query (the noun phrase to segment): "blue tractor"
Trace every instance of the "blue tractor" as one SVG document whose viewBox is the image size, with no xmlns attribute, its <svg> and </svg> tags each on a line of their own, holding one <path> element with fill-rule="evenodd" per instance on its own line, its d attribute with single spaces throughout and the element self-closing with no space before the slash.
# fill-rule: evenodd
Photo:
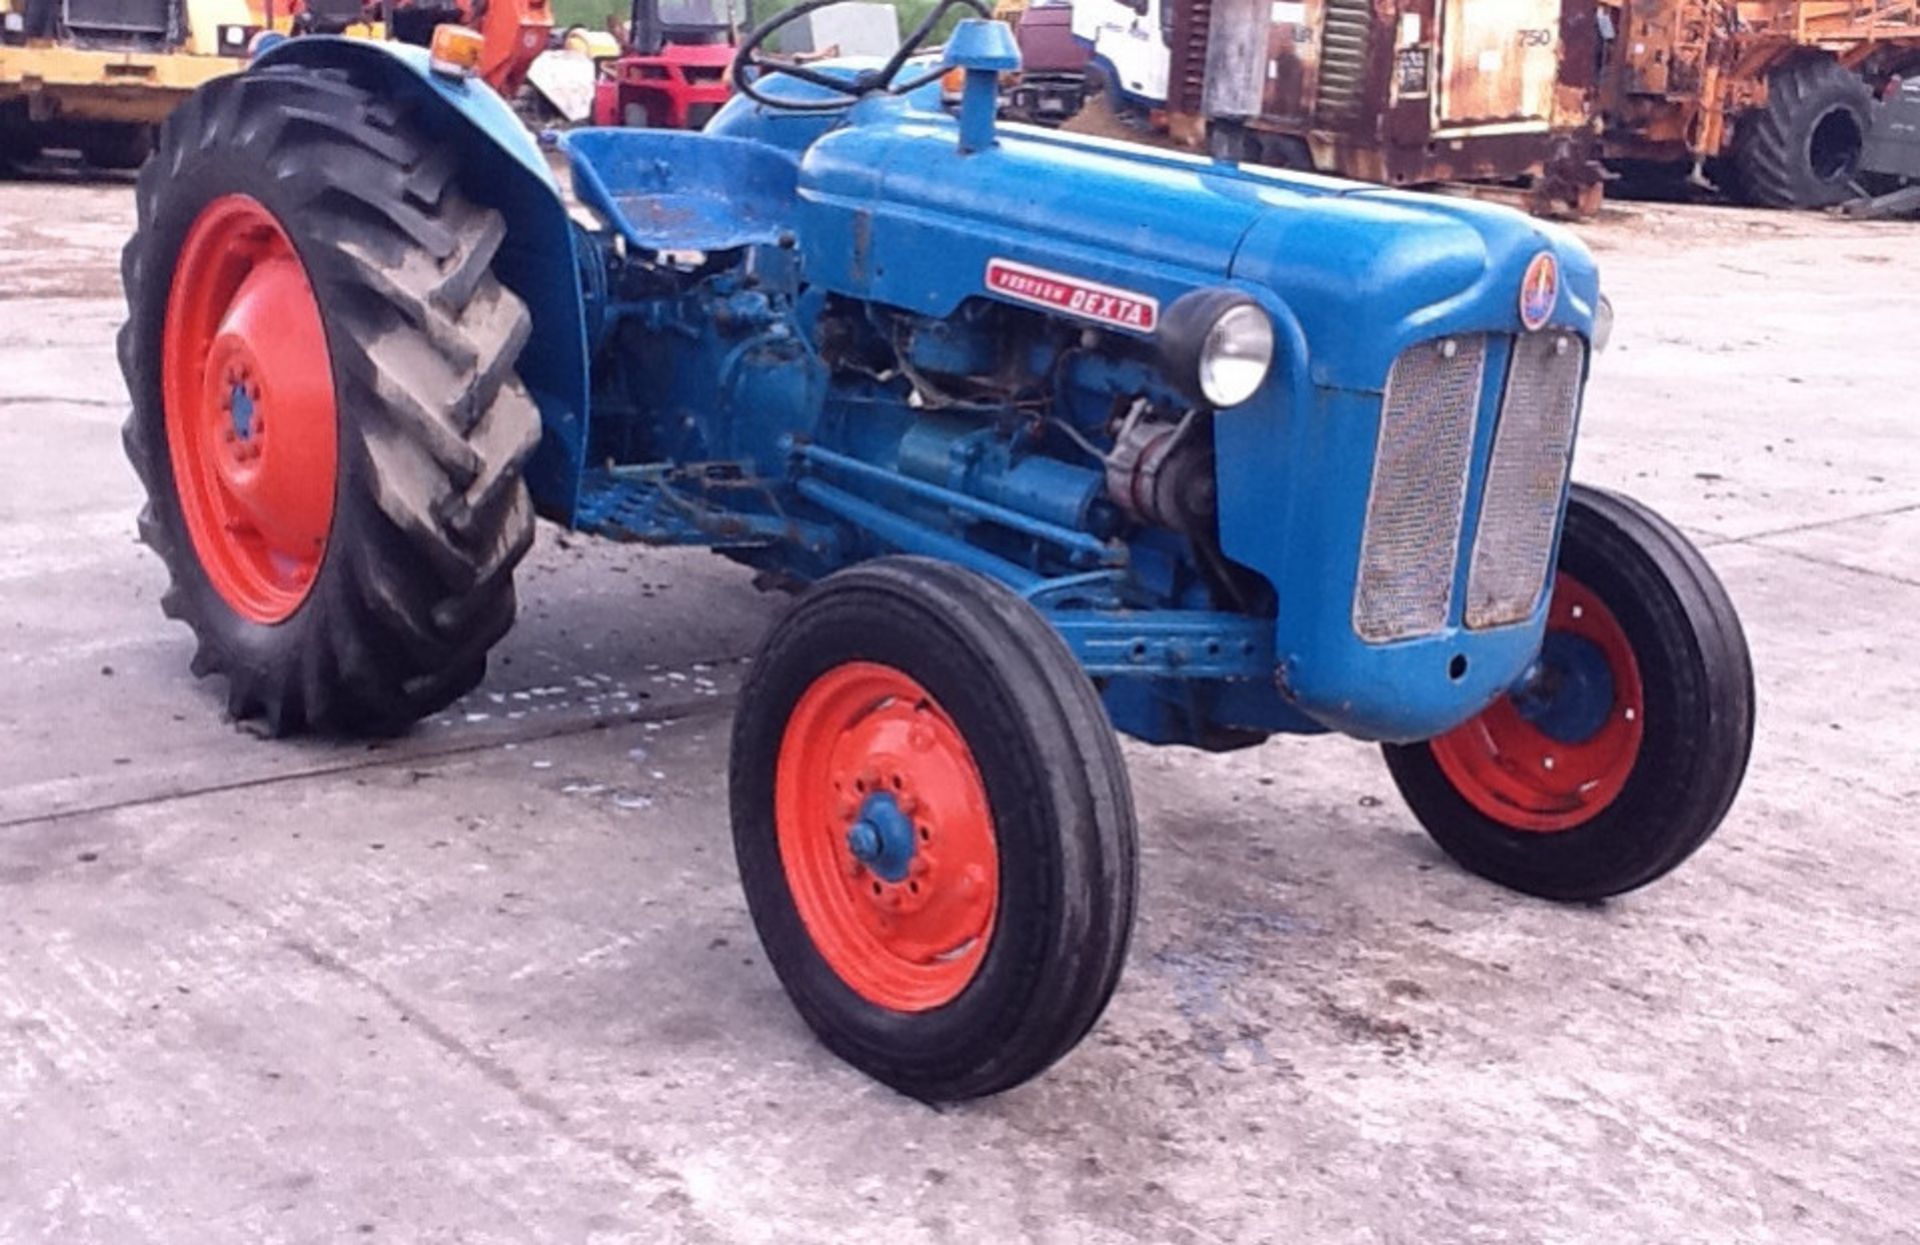
<svg viewBox="0 0 1920 1245">
<path fill-rule="evenodd" d="M 231 716 L 269 733 L 395 731 L 471 689 L 515 612 L 513 577 L 539 515 L 614 539 L 709 547 L 804 593 L 766 639 L 739 698 L 728 780 L 738 868 L 767 957 L 802 1015 L 831 1049 L 884 1082 L 931 1101 L 991 1094 L 1033 1077 L 1082 1039 L 1114 991 L 1133 922 L 1137 828 L 1116 730 L 1145 742 L 1225 751 L 1289 731 L 1375 739 L 1418 821 L 1466 868 L 1535 896 L 1591 900 L 1645 885 L 1689 856 L 1724 818 L 1748 761 L 1755 703 L 1748 652 L 1728 595 L 1680 533 L 1634 501 L 1568 483 L 1582 391 L 1611 319 L 1589 253 L 1567 236 L 1504 209 L 1170 155 L 996 122 L 997 77 L 1019 59 L 1004 25 L 964 20 L 936 60 L 919 54 L 938 11 L 889 62 L 787 66 L 761 58 L 767 34 L 818 0 L 752 32 L 735 63 L 741 93 L 700 133 L 590 129 L 570 135 L 572 202 L 450 27 L 429 50 L 320 38 L 288 41 L 179 108 L 140 178 L 120 354 L 134 405 L 125 441 L 150 497 L 140 528 L 172 572 L 164 609 L 196 632 L 195 673 L 224 677 Z"/>
</svg>

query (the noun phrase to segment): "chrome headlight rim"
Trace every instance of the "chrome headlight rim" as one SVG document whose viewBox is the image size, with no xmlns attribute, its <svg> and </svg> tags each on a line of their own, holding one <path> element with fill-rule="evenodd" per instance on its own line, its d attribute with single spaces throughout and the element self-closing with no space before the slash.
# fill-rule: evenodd
<svg viewBox="0 0 1920 1245">
<path fill-rule="evenodd" d="M 1200 403 L 1213 409 L 1227 409 L 1247 403 L 1268 383 L 1277 355 L 1278 336 L 1271 316 L 1256 298 L 1241 290 L 1215 286 L 1184 294 L 1167 309 L 1161 328 L 1161 349 L 1174 381 Z"/>
</svg>

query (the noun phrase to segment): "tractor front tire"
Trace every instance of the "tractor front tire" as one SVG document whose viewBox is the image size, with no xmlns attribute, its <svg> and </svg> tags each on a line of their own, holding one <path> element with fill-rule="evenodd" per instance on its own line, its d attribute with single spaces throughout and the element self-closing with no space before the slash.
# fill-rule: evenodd
<svg viewBox="0 0 1920 1245">
<path fill-rule="evenodd" d="M 1429 742 L 1384 748 L 1388 769 L 1413 813 L 1443 850 L 1470 871 L 1521 892 L 1557 900 L 1596 900 L 1638 888 L 1666 874 L 1698 849 L 1722 822 L 1742 782 L 1754 737 L 1755 695 L 1749 650 L 1732 602 L 1704 558 L 1678 530 L 1638 502 L 1600 490 L 1575 486 L 1568 508 L 1548 626 L 1535 679 L 1456 730 Z"/>
<path fill-rule="evenodd" d="M 1115 988 L 1126 953 L 1134 910 L 1137 830 L 1123 760 L 1098 694 L 1058 632 L 1027 601 L 975 572 L 922 558 L 892 557 L 857 566 L 825 579 L 774 628 L 755 661 L 737 707 L 729 769 L 734 840 L 743 887 L 766 954 L 800 1014 L 830 1049 L 874 1078 L 925 1101 L 951 1101 L 1001 1092 L 1038 1074 L 1073 1048 L 1097 1020 Z"/>
<path fill-rule="evenodd" d="M 1781 67 L 1769 77 L 1767 105 L 1744 116 L 1737 126 L 1734 147 L 1735 180 L 1743 198 L 1755 205 L 1778 208 L 1817 208 L 1833 206 L 1858 196 L 1854 186 L 1872 117 L 1872 93 L 1863 78 L 1827 56 L 1806 56 Z"/>
<path fill-rule="evenodd" d="M 533 513 L 521 471 L 540 434 L 537 410 L 513 369 L 531 327 L 525 306 L 492 275 L 491 262 L 505 235 L 503 219 L 461 193 L 455 148 L 426 134 L 407 99 L 378 98 L 339 72 L 287 66 L 224 77 L 199 90 L 170 117 L 137 183 L 137 228 L 122 257 L 129 314 L 118 348 L 133 407 L 123 441 L 148 495 L 138 528 L 171 572 L 161 608 L 196 633 L 195 674 L 225 676 L 228 714 L 265 732 L 396 732 L 472 688 L 516 613 L 512 574 L 533 539 Z"/>
</svg>

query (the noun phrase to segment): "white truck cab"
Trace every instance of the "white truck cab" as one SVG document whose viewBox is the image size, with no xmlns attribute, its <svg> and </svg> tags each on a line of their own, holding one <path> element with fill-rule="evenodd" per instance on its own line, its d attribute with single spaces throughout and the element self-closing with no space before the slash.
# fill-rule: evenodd
<svg viewBox="0 0 1920 1245">
<path fill-rule="evenodd" d="M 1166 0 L 1073 0 L 1072 30 L 1075 38 L 1091 47 L 1094 67 L 1115 94 L 1114 107 L 1165 108 L 1167 100 L 1170 59 L 1170 31 L 1172 12 Z"/>
</svg>

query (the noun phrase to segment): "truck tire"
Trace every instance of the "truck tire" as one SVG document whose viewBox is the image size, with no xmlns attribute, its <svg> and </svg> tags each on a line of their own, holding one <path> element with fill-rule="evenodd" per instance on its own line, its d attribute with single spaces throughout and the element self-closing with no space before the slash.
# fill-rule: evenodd
<svg viewBox="0 0 1920 1245">
<path fill-rule="evenodd" d="M 1539 677 L 1450 733 L 1422 743 L 1384 747 L 1390 773 L 1412 811 L 1442 850 L 1472 872 L 1521 892 L 1557 900 L 1596 900 L 1644 886 L 1670 871 L 1698 849 L 1722 822 L 1742 782 L 1754 737 L 1755 693 L 1749 650 L 1733 604 L 1706 561 L 1678 530 L 1637 501 L 1576 485 L 1568 509 Z"/>
<path fill-rule="evenodd" d="M 1207 154 L 1214 160 L 1236 164 L 1257 162 L 1259 155 L 1257 140 L 1250 130 L 1241 122 L 1224 119 L 1210 119 L 1206 127 Z"/>
<path fill-rule="evenodd" d="M 1768 104 L 1745 115 L 1737 126 L 1734 149 L 1735 180 L 1743 198 L 1756 205 L 1779 208 L 1817 208 L 1835 205 L 1858 196 L 1854 186 L 1871 120 L 1872 95 L 1865 81 L 1827 56 L 1803 57 L 1774 71 L 1768 81 Z"/>
<path fill-rule="evenodd" d="M 14 171 L 27 164 L 39 155 L 40 149 L 38 145 L 21 135 L 0 132 L 0 173 Z"/>
<path fill-rule="evenodd" d="M 138 169 L 152 153 L 154 146 L 155 128 L 142 124 L 103 124 L 92 127 L 79 143 L 80 153 L 87 163 L 97 168 L 116 171 Z"/>
<path fill-rule="evenodd" d="M 925 558 L 891 557 L 866 563 L 826 578 L 773 629 L 756 659 L 734 717 L 729 779 L 734 840 L 743 887 L 767 957 L 800 1014 L 828 1048 L 882 1083 L 925 1101 L 952 1101 L 1000 1092 L 1035 1076 L 1071 1050 L 1095 1023 L 1114 991 L 1126 954 L 1134 911 L 1137 829 L 1123 760 L 1099 696 L 1058 632 L 1027 601 L 975 572 Z"/>
<path fill-rule="evenodd" d="M 338 71 L 278 66 L 215 80 L 172 114 L 137 184 L 137 227 L 122 256 L 129 315 L 118 348 L 133 406 L 123 441 L 149 497 L 138 526 L 172 576 L 161 607 L 196 633 L 195 674 L 225 676 L 229 715 L 273 735 L 306 730 L 391 733 L 450 702 L 481 679 L 487 653 L 514 619 L 513 571 L 533 540 L 533 513 L 521 471 L 540 434 L 537 410 L 513 369 L 531 327 L 525 306 L 490 271 L 506 230 L 502 218 L 461 194 L 455 149 L 425 134 L 408 99 L 376 98 Z"/>
</svg>

